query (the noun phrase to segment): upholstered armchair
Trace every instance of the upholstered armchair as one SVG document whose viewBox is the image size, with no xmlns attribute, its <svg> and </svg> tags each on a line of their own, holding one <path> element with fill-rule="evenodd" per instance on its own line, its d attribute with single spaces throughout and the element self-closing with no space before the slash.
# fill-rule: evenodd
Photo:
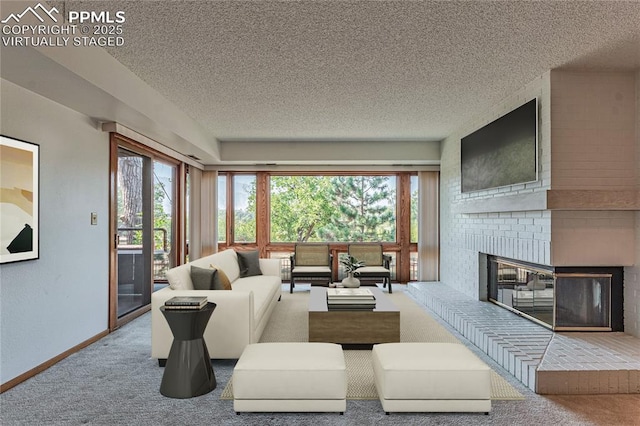
<svg viewBox="0 0 640 426">
<path fill-rule="evenodd" d="M 332 256 L 330 252 L 328 244 L 303 243 L 295 245 L 294 254 L 290 257 L 291 265 L 290 294 L 295 286 L 295 279 L 305 279 L 311 281 L 313 286 L 314 281 L 319 281 L 328 286 L 332 280 Z"/>
<path fill-rule="evenodd" d="M 365 266 L 357 269 L 357 276 L 360 280 L 377 279 L 381 279 L 384 287 L 389 286 L 389 293 L 392 293 L 392 287 L 390 281 L 390 267 L 391 257 L 387 255 L 383 254 L 383 249 L 382 244 L 357 243 L 348 245 L 348 253 L 357 259 L 364 262 Z"/>
</svg>

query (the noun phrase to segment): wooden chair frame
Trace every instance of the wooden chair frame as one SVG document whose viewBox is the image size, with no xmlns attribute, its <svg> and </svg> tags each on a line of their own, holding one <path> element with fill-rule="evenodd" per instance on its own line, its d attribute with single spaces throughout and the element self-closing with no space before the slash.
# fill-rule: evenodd
<svg viewBox="0 0 640 426">
<path fill-rule="evenodd" d="M 291 267 L 290 282 L 290 294 L 295 286 L 295 280 L 303 278 L 310 280 L 313 286 L 315 281 L 325 281 L 328 287 L 332 280 L 332 268 L 333 258 L 328 244 L 312 243 L 301 243 L 294 246 L 294 254 L 290 256 Z"/>
<path fill-rule="evenodd" d="M 388 287 L 389 293 L 392 293 L 392 288 L 390 280 L 391 273 L 390 270 L 391 256 L 384 254 L 382 244 L 359 243 L 357 244 L 348 244 L 348 254 L 360 260 L 365 262 L 365 267 L 357 269 L 357 277 L 362 280 L 381 278 L 384 288 Z"/>
</svg>

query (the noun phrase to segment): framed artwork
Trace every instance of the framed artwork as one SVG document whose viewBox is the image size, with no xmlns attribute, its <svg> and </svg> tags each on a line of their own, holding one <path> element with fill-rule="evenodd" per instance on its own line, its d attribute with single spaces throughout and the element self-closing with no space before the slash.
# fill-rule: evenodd
<svg viewBox="0 0 640 426">
<path fill-rule="evenodd" d="M 0 264 L 21 261 L 39 259 L 39 145 L 5 136 L 0 134 Z"/>
</svg>

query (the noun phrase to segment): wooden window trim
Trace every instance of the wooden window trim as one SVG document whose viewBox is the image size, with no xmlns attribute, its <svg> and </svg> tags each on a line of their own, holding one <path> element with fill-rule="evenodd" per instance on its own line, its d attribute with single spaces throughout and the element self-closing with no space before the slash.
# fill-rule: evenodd
<svg viewBox="0 0 640 426">
<path fill-rule="evenodd" d="M 109 214 L 109 307 L 108 315 L 109 331 L 113 331 L 127 322 L 145 313 L 151 308 L 149 304 L 118 319 L 117 311 L 117 254 L 115 236 L 117 232 L 115 220 L 117 213 L 117 175 L 118 149 L 122 148 L 151 159 L 166 163 L 176 168 L 175 196 L 176 200 L 173 206 L 173 213 L 176 222 L 174 226 L 175 258 L 176 266 L 184 263 L 186 252 L 185 240 L 186 236 L 186 212 L 185 208 L 186 198 L 186 164 L 179 160 L 150 147 L 118 133 L 112 132 L 110 136 L 110 173 Z"/>
<path fill-rule="evenodd" d="M 417 243 L 411 243 L 411 176 L 415 176 L 418 172 L 398 172 L 360 171 L 356 172 L 340 171 L 315 171 L 283 172 L 261 171 L 254 172 L 238 171 L 225 171 L 219 173 L 226 176 L 227 204 L 226 208 L 227 226 L 226 241 L 219 244 L 219 250 L 236 247 L 240 249 L 258 249 L 262 257 L 268 257 L 271 252 L 285 252 L 294 250 L 295 242 L 270 242 L 270 176 L 397 176 L 396 229 L 396 242 L 382 242 L 383 249 L 388 252 L 396 252 L 396 277 L 398 282 L 405 283 L 410 280 L 410 264 L 411 252 L 417 251 Z M 234 227 L 233 178 L 238 175 L 256 175 L 256 243 L 234 243 L 233 238 Z M 348 242 L 329 242 L 330 249 L 334 255 L 334 271 L 338 266 L 338 253 L 347 251 Z"/>
</svg>

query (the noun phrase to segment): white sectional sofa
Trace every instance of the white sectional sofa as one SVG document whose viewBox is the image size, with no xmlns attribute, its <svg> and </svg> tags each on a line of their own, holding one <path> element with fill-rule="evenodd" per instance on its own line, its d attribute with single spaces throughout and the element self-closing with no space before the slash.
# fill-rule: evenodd
<svg viewBox="0 0 640 426">
<path fill-rule="evenodd" d="M 212 359 L 238 359 L 248 344 L 257 343 L 281 295 L 280 261 L 276 259 L 259 259 L 262 275 L 241 278 L 236 251 L 229 249 L 188 263 L 171 269 L 167 274 L 169 286 L 152 294 L 152 357 L 158 359 L 161 366 L 168 356 L 173 339 L 173 335 L 160 309 L 167 300 L 175 296 L 207 296 L 209 302 L 214 302 L 217 306 L 210 319 L 204 334 L 204 339 L 209 353 Z M 231 282 L 232 290 L 194 290 L 190 275 L 191 265 L 207 269 L 212 265 L 224 271 Z"/>
</svg>

